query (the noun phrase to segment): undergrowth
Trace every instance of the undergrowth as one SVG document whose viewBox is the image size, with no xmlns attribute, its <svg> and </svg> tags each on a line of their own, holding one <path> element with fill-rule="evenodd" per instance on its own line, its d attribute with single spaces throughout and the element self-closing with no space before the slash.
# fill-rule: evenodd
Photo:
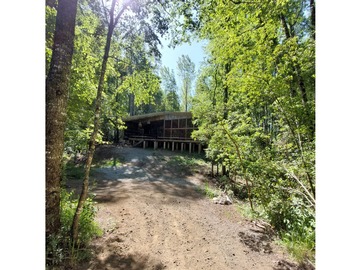
<svg viewBox="0 0 360 270">
<path fill-rule="evenodd" d="M 171 165 L 177 166 L 181 168 L 186 168 L 191 170 L 196 168 L 198 166 L 202 166 L 206 165 L 206 162 L 204 161 L 202 156 L 197 154 L 190 155 L 186 155 L 185 154 L 181 155 L 178 155 L 174 156 L 169 159 L 168 164 Z"/>
<path fill-rule="evenodd" d="M 289 197 L 285 200 L 273 194 L 270 201 L 266 206 L 255 196 L 252 197 L 254 209 L 251 209 L 249 202 L 247 200 L 247 195 L 244 185 L 232 181 L 225 176 L 217 177 L 217 184 L 218 188 L 212 188 L 207 184 L 203 187 L 202 191 L 207 197 L 212 198 L 217 196 L 223 190 L 237 199 L 236 207 L 239 213 L 244 217 L 250 220 L 262 220 L 271 225 L 279 237 L 278 244 L 286 248 L 291 256 L 300 264 L 309 261 L 313 264 L 315 261 L 315 211 L 307 206 L 302 199 L 294 195 Z"/>
<path fill-rule="evenodd" d="M 218 196 L 220 193 L 219 191 L 211 187 L 210 186 L 208 183 L 205 183 L 204 187 L 201 190 L 201 191 L 203 194 L 211 199 Z"/>
<path fill-rule="evenodd" d="M 90 241 L 95 237 L 102 235 L 102 231 L 94 219 L 97 210 L 96 205 L 91 196 L 87 198 L 82 212 L 80 217 L 79 230 L 79 238 L 78 243 L 74 244 L 71 243 L 70 234 L 73 217 L 76 210 L 78 200 L 74 194 L 63 189 L 61 193 L 60 213 L 61 227 L 60 232 L 56 235 L 49 236 L 47 240 L 46 251 L 46 263 L 47 267 L 54 266 L 54 265 L 73 264 L 90 258 L 91 254 L 89 247 Z"/>
<path fill-rule="evenodd" d="M 112 155 L 114 156 L 109 157 L 105 156 L 101 156 L 99 153 L 96 157 L 97 158 L 94 158 L 92 167 L 100 168 L 104 168 L 115 167 L 119 166 L 124 163 L 125 159 L 121 156 L 119 156 L 115 154 Z"/>
</svg>

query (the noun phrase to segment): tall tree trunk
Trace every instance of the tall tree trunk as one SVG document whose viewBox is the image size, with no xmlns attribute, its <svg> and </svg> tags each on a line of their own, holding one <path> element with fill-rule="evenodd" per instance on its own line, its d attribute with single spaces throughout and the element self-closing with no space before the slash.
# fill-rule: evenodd
<svg viewBox="0 0 360 270">
<path fill-rule="evenodd" d="M 87 153 L 87 158 L 85 168 L 85 174 L 83 182 L 82 191 L 80 196 L 75 214 L 73 220 L 71 231 L 71 236 L 73 244 L 77 244 L 78 238 L 80 216 L 88 194 L 89 178 L 90 171 L 93 157 L 95 150 L 96 139 L 100 125 L 101 105 L 101 98 L 104 86 L 104 81 L 106 70 L 107 63 L 110 49 L 111 41 L 114 29 L 120 17 L 127 7 L 126 4 L 115 18 L 114 15 L 115 5 L 118 0 L 113 0 L 109 14 L 110 16 L 110 20 L 108 26 L 108 30 L 101 71 L 98 85 L 97 94 L 95 102 L 94 119 L 94 127 L 89 143 L 89 147 Z"/>
<path fill-rule="evenodd" d="M 306 105 L 308 101 L 307 94 L 305 86 L 304 80 L 301 74 L 301 70 L 299 64 L 297 63 L 296 62 L 293 66 L 294 75 L 296 76 L 298 85 L 300 90 L 301 97 L 303 105 L 306 106 Z M 293 37 L 294 33 L 291 32 L 287 23 L 284 15 L 282 13 L 280 17 L 282 24 L 285 34 L 287 40 Z M 294 93 L 295 89 L 291 87 L 290 90 L 291 91 L 290 95 L 293 96 L 294 96 L 295 92 Z"/>
<path fill-rule="evenodd" d="M 114 27 L 113 25 L 109 25 L 104 55 L 103 57 L 102 66 L 97 92 L 95 103 L 94 118 L 94 127 L 89 143 L 89 147 L 87 153 L 87 158 L 85 168 L 85 174 L 83 182 L 82 190 L 74 217 L 72 225 L 72 237 L 73 243 L 77 243 L 78 237 L 79 221 L 82 210 L 88 194 L 89 176 L 93 157 L 95 150 L 96 139 L 100 124 L 100 116 L 101 98 L 103 90 L 104 84 L 104 80 L 110 47 L 112 35 Z"/>
<path fill-rule="evenodd" d="M 311 17 L 311 20 L 310 20 L 312 32 L 313 37 L 314 41 L 316 37 L 316 24 L 315 15 L 316 17 L 315 8 L 315 0 L 310 0 Z"/>
<path fill-rule="evenodd" d="M 299 65 L 297 64 L 296 63 L 295 70 L 296 68 L 296 73 L 298 78 L 298 82 L 301 95 L 302 102 L 305 107 L 307 106 L 308 100 L 305 85 L 303 77 L 301 74 L 301 69 Z"/>
<path fill-rule="evenodd" d="M 133 93 L 129 93 L 129 112 L 130 116 L 136 115 L 135 114 L 135 95 Z"/>
<path fill-rule="evenodd" d="M 185 81 L 185 112 L 189 111 L 188 110 L 188 88 L 187 81 Z"/>
<path fill-rule="evenodd" d="M 227 106 L 229 97 L 229 89 L 227 84 L 227 82 L 224 87 L 223 98 L 223 117 L 224 119 L 228 119 L 228 110 Z M 226 82 L 226 78 L 229 73 L 231 69 L 230 67 L 230 63 L 226 63 L 225 66 L 225 82 Z"/>
<path fill-rule="evenodd" d="M 280 16 L 281 20 L 285 35 L 286 39 L 288 39 L 292 36 L 290 36 L 290 31 L 288 26 L 284 15 L 282 13 Z"/>
<path fill-rule="evenodd" d="M 52 57 L 49 72 L 46 79 L 46 236 L 52 235 L 57 233 L 60 227 L 60 191 L 61 169 L 61 164 L 64 145 L 64 133 L 66 118 L 66 111 L 70 77 L 71 63 L 73 53 L 75 21 L 77 5 L 77 0 L 59 0 L 57 14 Z"/>
</svg>

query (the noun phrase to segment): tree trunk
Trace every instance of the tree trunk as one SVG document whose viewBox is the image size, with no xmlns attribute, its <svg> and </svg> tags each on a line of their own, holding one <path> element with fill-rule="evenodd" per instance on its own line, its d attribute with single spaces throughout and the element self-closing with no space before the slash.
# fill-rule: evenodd
<svg viewBox="0 0 360 270">
<path fill-rule="evenodd" d="M 302 102 L 305 107 L 308 101 L 304 80 L 301 74 L 301 70 L 299 65 L 296 62 L 293 67 L 294 74 L 297 78 L 297 82 L 299 87 L 302 101 Z M 289 39 L 293 37 L 294 33 L 291 32 L 289 28 L 284 15 L 282 13 L 280 17 L 282 23 L 286 38 L 287 39 Z M 295 89 L 291 87 L 290 91 L 291 91 L 290 95 L 293 96 L 294 96 L 295 92 Z"/>
<path fill-rule="evenodd" d="M 52 57 L 49 72 L 46 79 L 46 236 L 52 235 L 57 233 L 60 227 L 60 192 L 61 164 L 64 145 L 64 133 L 66 117 L 66 111 L 69 87 L 71 64 L 74 42 L 74 33 L 77 4 L 77 0 L 59 0 L 56 21 L 56 27 L 54 35 L 54 40 Z"/>
<path fill-rule="evenodd" d="M 228 118 L 228 110 L 227 105 L 229 97 L 229 91 L 227 83 L 226 83 L 224 87 L 223 104 L 223 118 L 227 120 Z M 225 66 L 225 81 L 227 77 L 231 69 L 230 67 L 230 63 L 226 63 Z"/>
<path fill-rule="evenodd" d="M 241 164 L 242 162 L 242 160 L 240 150 L 238 145 L 236 141 L 231 135 L 227 129 L 223 126 L 222 126 L 224 131 L 232 142 L 235 148 L 238 159 Z M 244 178 L 246 182 L 247 191 L 248 195 L 249 202 L 251 207 L 251 209 L 253 212 L 255 211 L 253 207 L 252 198 L 251 200 L 252 195 L 251 192 L 251 188 L 249 184 L 248 177 L 246 173 L 246 169 L 245 168 L 244 174 Z"/>
<path fill-rule="evenodd" d="M 101 71 L 98 85 L 97 94 L 95 102 L 94 119 L 94 128 L 89 142 L 89 146 L 87 154 L 87 159 L 85 167 L 85 174 L 83 182 L 82 191 L 80 196 L 75 214 L 73 220 L 71 231 L 71 237 L 73 245 L 78 243 L 78 237 L 80 216 L 88 194 L 89 176 L 93 157 L 95 150 L 96 139 L 100 125 L 101 105 L 101 98 L 104 86 L 104 81 L 107 63 L 110 49 L 111 41 L 114 29 L 122 13 L 126 10 L 127 6 L 125 5 L 116 17 L 114 19 L 114 11 L 117 0 L 113 0 L 112 5 L 110 11 L 110 21 L 108 26 L 108 30 Z"/>
<path fill-rule="evenodd" d="M 310 0 L 311 17 L 311 26 L 313 38 L 315 41 L 316 36 L 315 29 L 316 25 L 315 14 L 315 2 L 314 0 Z"/>
<path fill-rule="evenodd" d="M 297 63 L 296 65 L 296 72 L 297 74 L 299 87 L 301 95 L 302 102 L 305 107 L 308 102 L 308 100 L 305 85 L 303 77 L 301 74 L 301 70 L 299 65 Z"/>
<path fill-rule="evenodd" d="M 133 93 L 130 93 L 129 96 L 129 112 L 130 116 L 136 115 L 135 114 L 135 97 Z"/>
<path fill-rule="evenodd" d="M 85 174 L 83 182 L 82 190 L 74 217 L 72 225 L 72 239 L 73 243 L 77 243 L 78 239 L 79 222 L 81 213 L 88 194 L 89 177 L 93 156 L 95 151 L 96 137 L 99 129 L 100 123 L 100 116 L 101 98 L 103 90 L 104 80 L 111 41 L 114 25 L 109 25 L 106 44 L 105 48 L 105 52 L 103 58 L 102 67 L 97 91 L 97 95 L 95 103 L 94 129 L 89 142 L 89 146 L 87 154 L 87 158 L 85 168 Z"/>
</svg>

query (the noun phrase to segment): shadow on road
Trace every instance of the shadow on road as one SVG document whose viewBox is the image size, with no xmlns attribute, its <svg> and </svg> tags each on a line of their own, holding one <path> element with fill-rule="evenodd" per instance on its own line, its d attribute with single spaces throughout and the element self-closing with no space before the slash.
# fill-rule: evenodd
<svg viewBox="0 0 360 270">
<path fill-rule="evenodd" d="M 152 267 L 151 269 L 161 270 L 166 268 L 161 262 L 155 262 L 147 255 L 137 254 L 139 253 L 124 255 L 116 253 L 118 252 L 113 252 L 104 259 L 95 258 L 92 260 L 91 265 L 89 263 L 85 263 L 77 268 L 78 270 L 97 269 L 101 270 L 108 269 L 141 270 L 150 268 L 149 267 L 150 264 Z"/>
<path fill-rule="evenodd" d="M 204 197 L 199 191 L 199 187 L 187 179 L 192 176 L 191 170 L 183 166 L 178 166 L 173 162 L 168 162 L 170 157 L 177 154 L 169 151 L 152 151 L 147 149 L 108 147 L 100 147 L 96 152 L 96 162 L 91 170 L 90 185 L 90 192 L 96 194 L 94 200 L 100 203 L 116 203 L 130 198 L 131 191 L 141 191 L 142 188 L 147 193 L 150 187 L 152 191 L 161 193 L 173 197 L 179 197 L 187 199 L 200 199 Z M 81 190 L 82 180 L 69 180 L 66 185 L 79 194 Z M 129 190 L 129 185 L 124 185 L 125 182 L 131 184 L 131 190 Z"/>
</svg>

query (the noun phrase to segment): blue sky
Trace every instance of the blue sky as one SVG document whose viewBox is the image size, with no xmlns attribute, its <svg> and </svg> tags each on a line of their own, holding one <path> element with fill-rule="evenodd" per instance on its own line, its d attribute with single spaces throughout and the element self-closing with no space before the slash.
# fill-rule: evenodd
<svg viewBox="0 0 360 270">
<path fill-rule="evenodd" d="M 186 53 L 195 64 L 196 73 L 198 72 L 202 61 L 205 59 L 205 53 L 203 48 L 206 43 L 204 42 L 192 42 L 190 46 L 190 44 L 186 44 L 180 45 L 173 49 L 168 47 L 169 41 L 162 39 L 160 40 L 163 44 L 163 48 L 159 49 L 162 54 L 162 66 L 166 66 L 170 68 L 170 70 L 173 69 L 176 76 L 178 86 L 180 86 L 179 80 L 177 77 L 177 71 L 176 67 L 178 58 L 183 54 L 186 55 Z"/>
</svg>

